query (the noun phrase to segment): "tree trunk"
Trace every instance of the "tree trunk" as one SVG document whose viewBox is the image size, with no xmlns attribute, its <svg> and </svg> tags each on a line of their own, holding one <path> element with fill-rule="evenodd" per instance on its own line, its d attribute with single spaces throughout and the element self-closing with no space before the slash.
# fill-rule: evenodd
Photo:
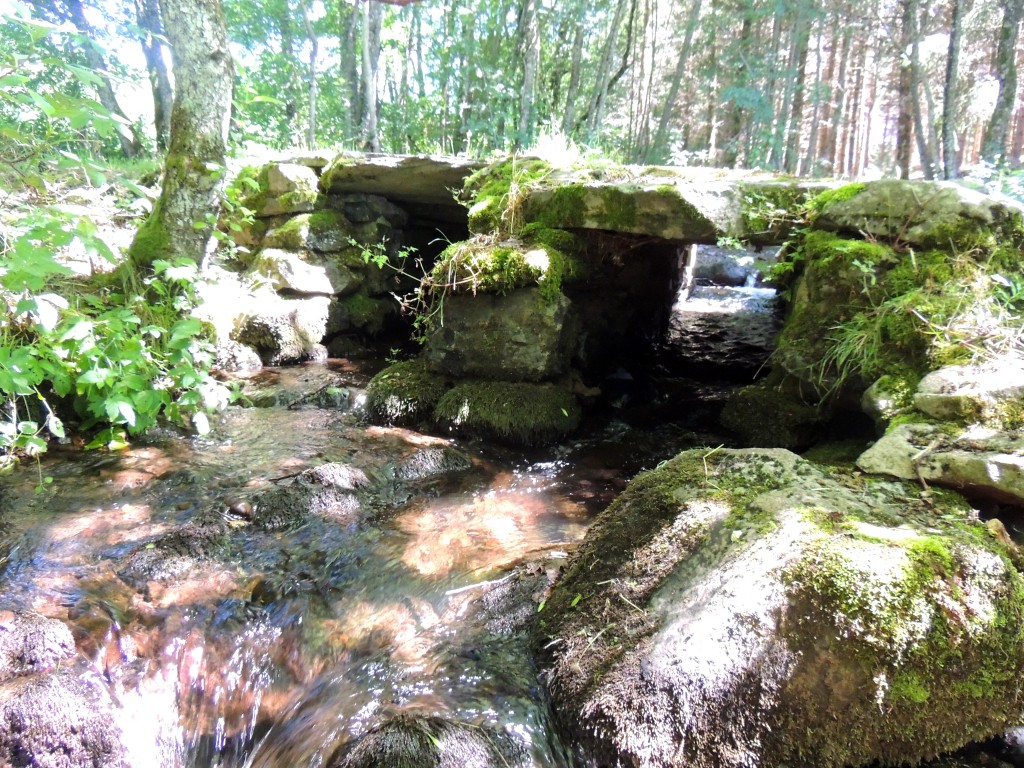
<svg viewBox="0 0 1024 768">
<path fill-rule="evenodd" d="M 612 75 L 612 67 L 617 43 L 629 0 L 618 0 L 615 12 L 608 31 L 595 79 L 595 83 L 590 104 L 584 117 L 590 137 L 595 135 L 602 118 L 604 105 Z"/>
<path fill-rule="evenodd" d="M 176 0 L 163 4 L 163 22 L 174 56 L 175 93 L 171 119 L 170 142 L 164 168 L 163 188 L 154 209 L 137 234 L 130 250 L 130 257 L 136 265 L 149 266 L 157 259 L 185 258 L 198 262 L 203 261 L 215 224 L 225 177 L 224 165 L 232 96 L 233 73 L 224 18 L 219 0 Z"/>
<path fill-rule="evenodd" d="M 582 65 L 581 64 L 584 41 L 584 27 L 582 23 L 577 23 L 571 61 L 570 80 L 566 96 L 565 109 L 562 122 L 562 132 L 567 136 L 571 135 L 575 124 L 576 103 L 580 87 Z"/>
<path fill-rule="evenodd" d="M 306 0 L 301 0 L 301 7 L 302 18 L 306 35 L 310 45 L 310 50 L 308 64 L 308 118 L 306 138 L 307 147 L 314 150 L 317 145 L 316 139 L 318 86 L 317 82 L 316 63 L 318 52 L 318 40 L 310 21 Z"/>
<path fill-rule="evenodd" d="M 824 28 L 827 16 L 822 14 L 819 18 L 815 60 L 816 64 L 814 83 L 814 101 L 811 119 L 811 124 L 807 144 L 807 150 L 800 169 L 801 175 L 813 175 L 820 127 L 822 107 L 820 92 L 822 83 L 822 70 L 823 56 L 822 45 L 824 38 Z M 831 70 L 826 76 L 826 83 L 831 79 Z M 830 65 L 834 63 L 834 56 L 830 61 Z"/>
<path fill-rule="evenodd" d="M 897 51 L 897 69 L 898 73 L 897 90 L 898 112 L 896 146 L 896 163 L 902 179 L 908 179 L 910 175 L 914 131 L 913 110 L 913 90 L 911 57 L 907 54 L 914 41 L 915 15 L 915 0 L 903 0 L 901 19 L 901 34 L 899 47 Z"/>
<path fill-rule="evenodd" d="M 363 69 L 363 113 L 361 134 L 363 151 L 379 152 L 377 79 L 378 73 L 380 46 L 380 39 L 383 11 L 381 4 L 375 0 L 364 0 L 363 13 L 362 59 Z"/>
<path fill-rule="evenodd" d="M 792 175 L 798 170 L 800 135 L 803 114 L 806 80 L 806 72 L 809 43 L 810 24 L 802 7 L 796 16 L 794 33 L 795 35 L 794 46 L 796 50 L 796 58 L 794 78 L 794 92 L 785 153 L 785 170 Z M 786 120 L 787 114 L 783 113 L 782 118 Z"/>
<path fill-rule="evenodd" d="M 944 90 L 942 131 L 944 179 L 953 179 L 958 176 L 956 123 L 957 85 L 962 32 L 963 0 L 951 0 L 951 24 L 947 57 Z"/>
<path fill-rule="evenodd" d="M 135 126 L 130 124 L 116 99 L 108 73 L 106 63 L 100 49 L 93 41 L 96 35 L 95 31 L 87 20 L 80 0 L 66 0 L 67 6 L 72 22 L 88 40 L 84 46 L 84 54 L 89 67 L 98 77 L 95 85 L 100 103 L 109 113 L 123 119 L 126 123 L 117 131 L 122 153 L 129 158 L 135 157 L 143 152 L 142 141 Z"/>
<path fill-rule="evenodd" d="M 934 158 L 929 143 L 929 138 L 926 132 L 921 108 L 923 99 L 921 84 L 920 46 L 919 0 L 906 0 L 912 26 L 910 33 L 911 37 L 910 56 L 911 104 L 914 132 L 916 137 L 919 157 L 925 178 L 931 181 L 934 177 Z"/>
<path fill-rule="evenodd" d="M 520 95 L 518 132 L 515 143 L 519 147 L 529 145 L 533 133 L 535 96 L 537 76 L 540 64 L 540 35 L 537 4 L 537 0 L 523 0 L 520 17 L 520 50 L 523 63 L 523 77 Z"/>
<path fill-rule="evenodd" d="M 692 41 L 700 16 L 702 0 L 692 0 L 692 4 L 686 25 L 683 39 L 669 89 L 659 120 L 658 126 L 647 158 L 648 162 L 661 162 L 668 159 L 668 128 L 673 114 L 692 46 Z"/>
<path fill-rule="evenodd" d="M 158 0 L 136 0 L 137 21 L 140 33 L 139 37 L 146 61 L 154 104 L 154 117 L 157 148 L 162 153 L 167 151 L 169 145 L 170 129 L 170 122 L 173 100 L 173 91 L 164 53 L 163 37 L 164 33 Z"/>
<path fill-rule="evenodd" d="M 359 70 L 358 33 L 361 16 L 354 5 L 345 0 L 339 0 L 339 14 L 338 19 L 340 66 L 343 82 L 343 87 L 347 96 L 347 114 L 343 117 L 346 130 L 345 138 L 350 139 L 358 135 L 363 110 L 362 106 Z"/>
<path fill-rule="evenodd" d="M 279 135 L 282 146 L 287 147 L 292 145 L 293 127 L 299 112 L 296 84 L 296 73 L 294 45 L 294 36 L 292 27 L 291 9 L 287 0 L 282 3 L 277 21 L 277 25 L 281 38 L 281 52 L 284 71 L 284 81 L 282 99 L 284 103 L 284 120 L 279 129 Z"/>
<path fill-rule="evenodd" d="M 1008 133 L 1017 91 L 1016 48 L 1022 13 L 1024 9 L 1024 0 L 1003 0 L 1003 21 L 999 36 L 995 60 L 995 67 L 999 90 L 994 109 L 985 131 L 982 148 L 982 159 L 991 163 L 1001 163 L 1005 156 Z"/>
</svg>

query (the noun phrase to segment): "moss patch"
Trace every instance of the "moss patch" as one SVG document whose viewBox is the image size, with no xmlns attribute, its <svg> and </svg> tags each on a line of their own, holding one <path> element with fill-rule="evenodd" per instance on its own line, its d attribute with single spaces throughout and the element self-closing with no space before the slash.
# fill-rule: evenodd
<svg viewBox="0 0 1024 768">
<path fill-rule="evenodd" d="M 371 418 L 388 424 L 403 425 L 414 425 L 428 418 L 448 387 L 445 379 L 430 371 L 423 360 L 415 359 L 394 364 L 384 369 L 371 379 L 367 387 L 367 408 Z"/>
<path fill-rule="evenodd" d="M 535 225 L 524 228 L 522 240 L 498 241 L 491 237 L 477 236 L 470 240 L 452 244 L 440 255 L 430 274 L 430 291 L 439 296 L 447 292 L 462 293 L 483 292 L 505 294 L 518 288 L 534 285 L 540 286 L 542 298 L 551 302 L 559 295 L 563 281 L 571 280 L 582 274 L 582 264 L 575 254 L 581 250 L 578 241 L 571 233 Z"/>
<path fill-rule="evenodd" d="M 441 397 L 434 412 L 434 419 L 438 425 L 462 434 L 499 439 L 519 445 L 538 445 L 568 434 L 579 426 L 580 408 L 574 395 L 566 388 L 550 384 L 542 384 L 476 381 L 465 381 L 458 384 Z"/>
<path fill-rule="evenodd" d="M 817 439 L 820 426 L 827 418 L 828 412 L 818 407 L 805 403 L 793 388 L 775 383 L 773 378 L 737 390 L 730 398 L 723 409 L 720 419 L 722 425 L 736 433 L 744 445 L 755 447 L 780 447 L 794 449 L 806 447 Z"/>
<path fill-rule="evenodd" d="M 515 236 L 523 225 L 522 206 L 528 191 L 551 173 L 552 168 L 548 163 L 537 158 L 513 156 L 488 166 L 473 174 L 466 180 L 461 197 L 467 202 L 469 209 L 468 225 L 471 233 L 485 235 L 496 233 L 502 237 Z"/>
</svg>

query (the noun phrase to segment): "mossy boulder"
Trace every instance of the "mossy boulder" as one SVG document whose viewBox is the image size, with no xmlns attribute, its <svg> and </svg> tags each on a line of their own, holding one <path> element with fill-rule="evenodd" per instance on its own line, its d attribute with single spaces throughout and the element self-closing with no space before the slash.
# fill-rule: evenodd
<svg viewBox="0 0 1024 768">
<path fill-rule="evenodd" d="M 646 185 L 625 183 L 580 182 L 563 183 L 534 190 L 530 193 L 525 210 L 527 219 L 552 227 L 568 229 L 593 229 L 659 237 L 668 240 L 714 243 L 720 236 L 732 233 L 733 215 L 727 210 L 730 203 L 728 185 L 700 190 L 697 185 L 675 184 Z"/>
<path fill-rule="evenodd" d="M 1024 427 L 1024 361 L 1018 356 L 1003 356 L 977 365 L 950 366 L 931 372 L 919 382 L 913 396 L 913 404 L 916 409 L 932 419 L 965 425 L 980 424 L 1000 429 L 1014 430 Z"/>
<path fill-rule="evenodd" d="M 578 746 L 586 764 L 737 768 L 750 766 L 811 765 L 822 768 L 870 764 L 912 764 L 1000 732 L 1021 715 L 1024 662 L 1024 581 L 1006 551 L 955 494 L 934 492 L 922 499 L 912 486 L 826 474 L 787 450 L 689 450 L 636 479 L 595 523 L 539 613 L 533 637 L 563 730 Z"/>
<path fill-rule="evenodd" d="M 372 420 L 401 426 L 417 424 L 431 416 L 435 407 L 448 387 L 445 378 L 432 372 L 422 357 L 389 365 L 373 377 L 367 385 L 367 410 Z"/>
<path fill-rule="evenodd" d="M 350 247 L 353 230 L 353 225 L 341 212 L 332 210 L 322 210 L 310 213 L 304 213 L 290 218 L 279 226 L 272 229 L 265 235 L 263 243 L 264 247 L 292 250 L 305 249 L 324 252 L 338 252 Z"/>
<path fill-rule="evenodd" d="M 518 382 L 463 380 L 445 392 L 438 401 L 432 417 L 438 429 L 447 430 L 466 436 L 488 438 L 523 446 L 539 445 L 558 439 L 578 428 L 581 413 L 579 403 L 569 387 L 551 383 L 541 384 Z"/>
<path fill-rule="evenodd" d="M 383 297 L 371 296 L 363 289 L 353 294 L 331 302 L 329 309 L 326 331 L 328 335 L 357 333 L 362 336 L 374 338 L 380 336 L 399 317 L 399 306 L 393 297 Z"/>
<path fill-rule="evenodd" d="M 278 365 L 326 358 L 326 349 L 321 345 L 326 331 L 330 300 L 326 297 L 317 296 L 299 299 L 270 299 L 258 308 L 258 313 L 244 317 L 231 338 L 256 350 L 265 364 Z"/>
<path fill-rule="evenodd" d="M 560 293 L 548 301 L 539 288 L 524 288 L 505 295 L 485 294 L 447 296 L 428 334 L 424 355 L 429 367 L 437 373 L 455 377 L 481 378 L 502 381 L 541 381 L 556 378 L 567 371 L 575 348 L 578 331 L 570 300 Z"/>
<path fill-rule="evenodd" d="M 459 196 L 468 206 L 468 223 L 470 232 L 482 235 L 489 235 L 493 233 L 516 234 L 525 222 L 523 216 L 523 204 L 531 189 L 543 182 L 554 171 L 549 163 L 536 157 L 513 156 L 493 163 L 477 171 L 467 178 Z"/>
<path fill-rule="evenodd" d="M 852 236 L 868 237 L 919 248 L 961 249 L 975 244 L 979 231 L 1006 233 L 1019 228 L 1022 210 L 1015 205 L 973 191 L 955 183 L 885 180 L 868 183 L 859 183 L 827 192 L 812 204 L 816 211 L 814 222 L 816 228 Z"/>
<path fill-rule="evenodd" d="M 736 390 L 728 399 L 720 417 L 721 424 L 736 434 L 744 445 L 752 447 L 799 449 L 811 445 L 819 436 L 821 425 L 826 421 L 829 414 L 827 410 L 805 402 L 797 389 L 791 386 L 792 382 L 777 382 L 771 378 Z"/>
<path fill-rule="evenodd" d="M 857 398 L 883 375 L 915 382 L 929 372 L 944 366 L 970 363 L 974 358 L 1007 346 L 1019 334 L 1021 323 L 1011 286 L 1024 284 L 1021 259 L 1024 236 L 1018 213 L 994 200 L 932 184 L 905 182 L 875 182 L 845 186 L 825 193 L 810 202 L 810 228 L 792 243 L 787 258 L 772 270 L 789 301 L 789 312 L 772 360 L 775 366 L 802 383 L 805 390 L 824 398 L 846 394 Z M 936 208 L 939 204 L 953 206 L 954 216 Z M 835 211 L 850 211 L 850 219 L 840 219 Z M 936 219 L 922 218 L 921 211 L 935 214 Z"/>
<path fill-rule="evenodd" d="M 276 248 L 264 248 L 254 257 L 250 271 L 268 279 L 273 288 L 279 292 L 290 294 L 345 296 L 357 290 L 363 282 L 363 269 L 354 269 L 345 264 L 315 252 L 303 250 L 284 250 Z"/>
</svg>

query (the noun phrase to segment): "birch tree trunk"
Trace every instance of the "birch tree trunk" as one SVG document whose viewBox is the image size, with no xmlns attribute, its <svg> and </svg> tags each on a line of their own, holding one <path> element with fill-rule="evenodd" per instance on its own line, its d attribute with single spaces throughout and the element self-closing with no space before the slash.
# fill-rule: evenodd
<svg viewBox="0 0 1024 768">
<path fill-rule="evenodd" d="M 225 179 L 224 165 L 232 99 L 233 71 L 223 13 L 219 0 L 177 0 L 163 3 L 163 24 L 173 52 L 175 89 L 170 128 L 170 142 L 165 162 L 162 192 L 152 212 L 137 234 L 129 252 L 134 265 L 148 266 L 158 259 L 184 258 L 200 263 L 205 256 L 211 239 Z"/>
</svg>

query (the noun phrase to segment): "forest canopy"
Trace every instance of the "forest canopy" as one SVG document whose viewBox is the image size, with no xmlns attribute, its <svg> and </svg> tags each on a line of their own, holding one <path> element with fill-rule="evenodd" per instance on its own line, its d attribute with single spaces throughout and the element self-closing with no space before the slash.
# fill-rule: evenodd
<svg viewBox="0 0 1024 768">
<path fill-rule="evenodd" d="M 462 153 L 477 156 L 529 147 L 545 136 L 560 135 L 622 161 L 766 168 L 801 175 L 954 177 L 961 167 L 1019 165 L 1024 144 L 1024 117 L 1016 69 L 1020 53 L 1021 0 L 888 0 L 878 4 L 833 0 L 603 0 L 599 2 L 526 0 L 407 0 L 400 2 L 325 0 L 222 0 L 236 75 L 231 140 L 237 146 L 254 143 L 274 148 L 342 148 L 401 153 Z M 172 77 L 158 0 L 122 4 L 90 0 L 37 0 L 31 6 L 9 5 L 0 46 L 7 61 L 5 91 L 14 75 L 39 92 L 94 100 L 128 128 L 100 137 L 70 125 L 66 141 L 85 140 L 93 153 L 134 156 L 166 147 Z M 28 28 L 15 17 L 29 17 L 73 33 L 42 37 L 44 67 L 19 67 Z M 4 125 L 25 122 L 25 107 L 8 92 L 0 107 Z M 93 74 L 81 79 L 45 62 L 62 61 Z M 5 159 L 18 151 L 0 144 Z"/>
</svg>

